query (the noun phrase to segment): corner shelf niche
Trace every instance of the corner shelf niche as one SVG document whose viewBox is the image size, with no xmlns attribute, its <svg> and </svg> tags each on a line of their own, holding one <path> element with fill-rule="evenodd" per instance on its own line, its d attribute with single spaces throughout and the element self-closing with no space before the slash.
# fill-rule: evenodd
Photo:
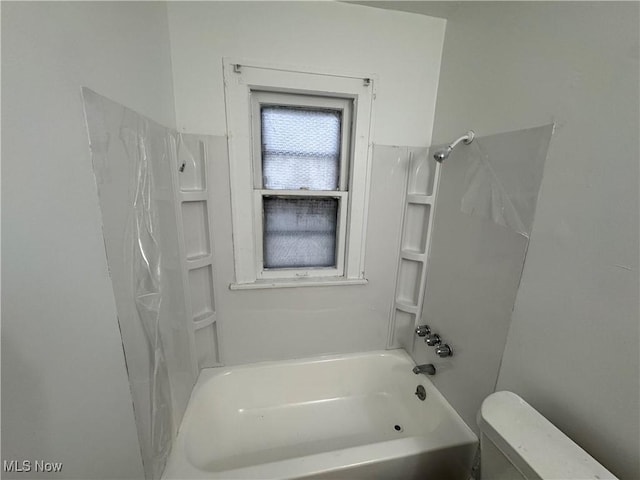
<svg viewBox="0 0 640 480">
<path fill-rule="evenodd" d="M 212 233 L 209 218 L 210 195 L 207 174 L 209 164 L 207 146 L 200 136 L 180 134 L 177 139 L 178 165 L 178 187 L 177 196 L 179 223 L 182 227 L 180 234 L 180 250 L 187 315 L 191 320 L 190 325 L 193 335 L 194 361 L 199 369 L 223 365 L 220 355 L 218 328 L 214 296 L 214 270 L 211 237 Z"/>
<path fill-rule="evenodd" d="M 404 348 L 409 352 L 413 351 L 415 327 L 421 319 L 426 283 L 427 265 L 432 235 L 431 234 L 434 210 L 440 175 L 440 164 L 432 159 L 427 148 L 408 149 L 409 170 L 407 180 L 406 196 L 396 282 L 395 299 L 391 314 L 388 348 Z"/>
<path fill-rule="evenodd" d="M 209 238 L 209 224 L 207 212 L 207 200 L 193 201 L 187 201 L 183 200 L 181 204 L 185 244 L 186 259 L 189 262 L 211 256 L 211 252 Z"/>
</svg>

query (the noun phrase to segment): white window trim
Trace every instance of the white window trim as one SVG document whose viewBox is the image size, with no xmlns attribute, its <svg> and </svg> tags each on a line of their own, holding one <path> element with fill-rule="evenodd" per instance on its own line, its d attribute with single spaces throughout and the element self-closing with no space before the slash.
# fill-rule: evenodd
<svg viewBox="0 0 640 480">
<path fill-rule="evenodd" d="M 306 69 L 267 65 L 225 58 L 223 62 L 228 140 L 235 268 L 237 282 L 231 285 L 231 289 L 353 284 L 367 283 L 364 276 L 364 261 L 371 161 L 369 143 L 375 80 L 373 75 L 350 76 L 339 74 L 318 72 Z M 260 170 L 256 170 L 252 132 L 252 91 L 267 92 L 279 92 L 347 99 L 352 102 L 351 158 L 348 163 L 349 174 L 340 178 L 347 178 L 349 183 L 345 191 L 316 192 L 323 196 L 346 197 L 347 208 L 341 208 L 339 225 L 347 225 L 343 243 L 344 252 L 338 252 L 338 259 L 344 259 L 343 269 L 320 269 L 313 275 L 308 274 L 314 269 L 284 269 L 263 274 L 261 257 L 262 251 L 261 196 L 259 189 L 261 184 Z M 277 195 L 295 195 L 298 191 L 268 191 Z M 296 278 L 296 273 L 302 273 L 304 278 Z"/>
</svg>

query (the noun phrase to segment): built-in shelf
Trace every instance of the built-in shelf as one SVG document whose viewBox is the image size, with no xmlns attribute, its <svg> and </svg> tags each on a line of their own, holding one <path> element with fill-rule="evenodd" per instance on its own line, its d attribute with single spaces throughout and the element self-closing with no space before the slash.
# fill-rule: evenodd
<svg viewBox="0 0 640 480">
<path fill-rule="evenodd" d="M 210 264 L 199 268 L 189 270 L 188 275 L 190 288 L 191 306 L 194 318 L 206 312 L 215 312 L 213 296 L 213 291 L 212 268 Z"/>
<path fill-rule="evenodd" d="M 407 193 L 411 195 L 415 194 L 428 196 L 435 195 L 435 190 L 437 187 L 437 179 L 438 171 L 440 167 L 429 153 L 429 149 L 420 148 L 418 149 L 409 149 L 409 176 L 408 180 Z"/>
<path fill-rule="evenodd" d="M 205 327 L 197 329 L 194 333 L 196 350 L 197 352 L 197 361 L 200 368 L 221 366 L 220 357 L 218 347 L 219 343 L 218 334 L 217 323 L 215 322 Z"/>
<path fill-rule="evenodd" d="M 426 254 L 418 251 L 405 249 L 401 251 L 401 258 L 408 260 L 423 262 L 425 260 Z"/>
<path fill-rule="evenodd" d="M 182 220 L 184 231 L 185 249 L 185 253 L 187 261 L 209 255 L 211 254 L 210 241 L 208 212 L 207 203 L 204 199 L 197 201 L 187 201 L 181 203 Z"/>
<path fill-rule="evenodd" d="M 401 259 L 400 262 L 400 268 L 398 273 L 396 297 L 397 301 L 407 304 L 415 305 L 419 304 L 420 294 L 420 288 L 422 273 L 424 266 L 424 262 L 420 261 Z"/>
<path fill-rule="evenodd" d="M 417 305 L 414 305 L 400 301 L 396 301 L 396 309 L 400 310 L 407 313 L 416 314 L 418 309 Z"/>
<path fill-rule="evenodd" d="M 405 209 L 403 230 L 402 245 L 402 250 L 414 251 L 420 253 L 426 253 L 428 233 L 428 228 L 430 217 L 430 213 L 432 206 L 429 204 L 423 204 L 407 203 Z"/>
<path fill-rule="evenodd" d="M 411 352 L 414 344 L 413 325 L 419 321 L 422 315 L 428 256 L 430 245 L 434 203 L 436 198 L 440 171 L 440 167 L 429 154 L 428 149 L 409 149 L 407 154 L 410 159 L 404 210 L 401 243 L 396 283 L 395 303 L 390 324 L 391 333 L 389 347 L 394 348 L 402 347 Z"/>
<path fill-rule="evenodd" d="M 208 193 L 205 191 L 180 191 L 180 200 L 183 202 L 187 202 L 206 201 L 208 198 Z"/>
<path fill-rule="evenodd" d="M 207 311 L 193 318 L 193 323 L 194 329 L 198 330 L 199 329 L 204 328 L 216 322 L 216 316 L 215 312 Z"/>
<path fill-rule="evenodd" d="M 187 269 L 191 270 L 203 267 L 212 264 L 212 255 L 208 254 L 187 258 Z"/>
<path fill-rule="evenodd" d="M 181 191 L 204 191 L 207 187 L 206 163 L 207 153 L 207 149 L 202 138 L 196 135 L 192 135 L 180 134 L 177 139 L 177 161 L 179 168 L 179 172 L 178 183 Z"/>
<path fill-rule="evenodd" d="M 432 195 L 408 194 L 410 195 L 407 195 L 407 203 L 412 204 L 425 204 L 432 205 L 434 201 L 434 196 Z"/>
<path fill-rule="evenodd" d="M 183 283 L 186 295 L 186 317 L 192 319 L 189 326 L 193 345 L 193 359 L 194 368 L 199 369 L 221 365 L 217 320 L 214 296 L 214 273 L 211 226 L 209 217 L 210 193 L 208 186 L 208 155 L 207 148 L 213 148 L 216 156 L 226 153 L 226 144 L 223 140 L 218 144 L 197 135 L 180 134 L 177 140 L 178 152 L 174 200 L 176 204 L 182 230 L 180 234 L 179 245 Z"/>
</svg>

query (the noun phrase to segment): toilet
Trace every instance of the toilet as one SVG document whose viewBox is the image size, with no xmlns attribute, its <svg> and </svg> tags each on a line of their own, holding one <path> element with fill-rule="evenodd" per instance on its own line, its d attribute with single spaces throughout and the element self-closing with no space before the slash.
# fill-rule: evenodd
<svg viewBox="0 0 640 480">
<path fill-rule="evenodd" d="M 502 391 L 491 394 L 485 399 L 478 414 L 477 419 L 481 434 L 481 479 L 486 480 L 581 479 L 613 479 L 617 478 L 514 392 Z"/>
</svg>

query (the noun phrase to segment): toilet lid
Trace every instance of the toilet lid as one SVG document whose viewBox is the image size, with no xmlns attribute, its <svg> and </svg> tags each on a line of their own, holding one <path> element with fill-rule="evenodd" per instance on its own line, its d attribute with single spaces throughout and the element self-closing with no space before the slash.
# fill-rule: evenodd
<svg viewBox="0 0 640 480">
<path fill-rule="evenodd" d="M 617 478 L 519 396 L 512 392 L 502 391 L 490 395 L 484 401 L 478 414 L 477 422 L 482 434 L 489 438 L 496 446 L 526 478 L 555 479 L 613 479 Z"/>
</svg>

